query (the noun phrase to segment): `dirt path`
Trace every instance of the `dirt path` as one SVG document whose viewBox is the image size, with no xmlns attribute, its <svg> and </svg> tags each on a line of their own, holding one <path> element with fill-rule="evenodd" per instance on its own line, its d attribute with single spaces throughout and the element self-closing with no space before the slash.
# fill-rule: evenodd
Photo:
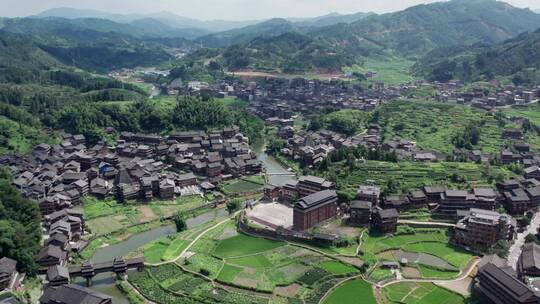
<svg viewBox="0 0 540 304">
<path fill-rule="evenodd" d="M 237 215 L 240 211 L 239 211 L 227 218 L 208 228 L 199 234 L 196 238 L 192 240 L 189 244 L 175 259 L 158 263 L 145 263 L 146 265 L 151 266 L 158 266 L 167 264 L 174 263 L 181 259 L 190 248 L 202 237 L 207 233 L 212 230 L 225 223 L 229 221 Z"/>
</svg>

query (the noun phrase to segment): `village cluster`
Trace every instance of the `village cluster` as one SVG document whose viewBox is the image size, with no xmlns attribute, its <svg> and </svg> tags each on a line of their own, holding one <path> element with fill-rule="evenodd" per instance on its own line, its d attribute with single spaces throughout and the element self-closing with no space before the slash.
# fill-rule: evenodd
<svg viewBox="0 0 540 304">
<path fill-rule="evenodd" d="M 54 146 L 43 144 L 36 146 L 31 155 L 2 156 L 0 163 L 9 168 L 13 176 L 13 183 L 25 197 L 35 200 L 43 217 L 44 243 L 36 261 L 40 267 L 39 273 L 45 276 L 48 285 L 54 288 L 45 293 L 44 297 L 54 299 L 60 285 L 64 296 L 80 293 L 92 294 L 92 290 L 65 285 L 75 273 L 68 266 L 71 251 L 80 252 L 88 243 L 81 237 L 88 233 L 82 212 L 73 208 L 81 204 L 81 198 L 90 195 L 100 199 L 115 198 L 120 202 L 135 201 L 149 202 L 154 199 L 169 200 L 185 195 L 212 193 L 216 204 L 222 202 L 224 196 L 216 190 L 216 185 L 224 180 L 261 173 L 262 165 L 250 150 L 248 138 L 241 134 L 237 126 L 207 133 L 201 131 L 179 132 L 166 137 L 144 134 L 123 133 L 114 145 L 99 144 L 87 148 L 84 136 L 60 133 L 63 142 Z M 4 257 L 0 262 L 0 290 L 17 287 L 22 278 L 16 271 L 16 262 Z M 114 267 L 118 273 L 131 268 L 130 261 L 118 260 Z M 88 265 L 90 278 L 100 269 Z M 137 260 L 134 267 L 139 267 L 142 262 Z M 104 269 L 114 269 L 110 264 Z M 52 303 L 44 299 L 43 303 Z"/>
<path fill-rule="evenodd" d="M 90 195 L 100 199 L 116 198 L 120 202 L 134 201 L 172 200 L 183 195 L 210 193 L 217 200 L 224 201 L 224 196 L 215 190 L 222 181 L 263 173 L 263 166 L 251 150 L 249 139 L 241 133 L 237 126 L 211 132 L 195 131 L 177 132 L 166 137 L 149 134 L 122 133 L 114 146 L 102 143 L 87 148 L 85 136 L 59 133 L 62 143 L 52 146 L 43 143 L 35 147 L 31 155 L 2 156 L 0 164 L 8 167 L 13 175 L 13 183 L 24 196 L 37 202 L 42 215 L 45 242 L 36 262 L 49 287 L 42 296 L 42 303 L 52 303 L 62 297 L 89 296 L 109 304 L 111 299 L 86 288 L 68 284 L 72 275 L 91 279 L 100 270 L 124 274 L 128 269 L 141 268 L 145 261 L 118 259 L 102 265 L 85 264 L 68 268 L 70 251 L 79 252 L 88 244 L 83 237 L 88 232 L 82 212 L 72 209 L 81 204 L 81 198 Z M 500 241 L 514 242 L 520 229 L 517 218 L 537 211 L 540 203 L 540 158 L 523 139 L 525 135 L 521 129 L 505 129 L 503 137 L 513 142 L 513 147 L 501 149 L 499 157 L 502 164 L 520 163 L 525 167 L 523 176 L 497 183 L 496 189 L 476 188 L 465 191 L 435 185 L 411 190 L 404 196 L 383 196 L 379 187 L 372 185 L 359 185 L 355 200 L 346 203 L 338 197 L 335 183 L 316 176 L 302 176 L 281 186 L 267 184 L 264 188 L 266 203 L 248 207 L 242 214 L 242 220 L 260 227 L 272 236 L 331 245 L 337 245 L 341 236 L 314 232 L 315 227 L 337 218 L 351 226 L 363 227 L 386 234 L 397 233 L 401 212 L 423 209 L 450 222 L 453 228 L 452 243 L 480 255 L 485 254 Z M 420 83 L 407 86 L 385 87 L 380 84 L 367 91 L 333 81 L 267 79 L 264 83 L 223 82 L 211 88 L 203 83 L 190 83 L 187 88 L 183 84 L 167 88 L 170 94 L 188 93 L 207 94 L 217 97 L 233 96 L 249 102 L 249 110 L 277 129 L 277 135 L 286 143 L 278 153 L 307 167 L 316 167 L 337 149 L 362 147 L 396 153 L 399 159 L 423 162 L 463 158 L 475 162 L 490 162 L 493 156 L 457 148 L 451 156 L 418 149 L 415 142 L 398 138 L 383 140 L 381 125 L 371 124 L 364 133 L 349 136 L 329 130 L 311 131 L 295 128 L 295 112 L 307 115 L 330 108 L 371 111 L 384 102 L 390 102 L 421 86 L 436 87 L 441 102 L 454 101 L 492 110 L 497 107 L 537 102 L 540 90 L 509 87 L 495 95 L 485 96 L 485 92 L 456 93 L 462 84 L 451 82 L 447 84 Z M 536 258 L 540 253 L 540 246 L 528 243 L 521 252 L 516 273 L 503 259 L 493 255 L 486 256 L 481 262 L 477 280 L 480 290 L 496 303 L 535 303 L 540 300 L 540 261 Z M 0 262 L 0 290 L 14 288 L 23 277 L 16 272 L 16 261 L 4 258 Z M 249 231 L 256 234 L 262 230 Z"/>
</svg>

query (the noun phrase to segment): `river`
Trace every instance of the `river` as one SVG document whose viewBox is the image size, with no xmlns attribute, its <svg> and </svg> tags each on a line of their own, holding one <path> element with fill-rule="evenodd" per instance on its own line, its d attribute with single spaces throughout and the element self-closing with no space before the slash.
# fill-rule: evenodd
<svg viewBox="0 0 540 304">
<path fill-rule="evenodd" d="M 174 226 L 167 226 L 158 228 L 145 232 L 137 234 L 120 243 L 98 249 L 93 255 L 91 260 L 95 263 L 110 261 L 119 256 L 125 256 L 139 248 L 158 239 L 175 234 L 176 230 Z M 257 153 L 258 159 L 263 163 L 268 175 L 268 180 L 271 185 L 281 186 L 290 181 L 296 180 L 296 176 L 275 159 L 264 151 L 264 142 L 254 146 L 253 150 Z M 112 296 L 114 304 L 129 304 L 127 299 L 116 286 L 115 277 L 112 273 L 97 275 L 93 280 L 93 284 L 92 289 L 103 293 Z M 186 220 L 188 229 L 203 224 L 207 223 L 215 219 L 228 216 L 226 209 L 216 209 L 193 218 Z M 83 279 L 79 279 L 74 282 L 83 286 L 85 282 Z M 288 175 L 271 175 L 273 174 L 290 174 Z"/>
<path fill-rule="evenodd" d="M 91 260 L 95 263 L 110 261 L 119 256 L 125 256 L 139 248 L 160 238 L 176 234 L 176 230 L 175 226 L 167 226 L 158 228 L 137 234 L 120 243 L 98 249 L 93 255 Z M 111 273 L 97 275 L 95 278 L 94 276 L 92 289 L 103 293 L 112 296 L 114 304 L 129 304 L 129 302 L 116 286 L 115 281 L 115 275 Z M 186 220 L 188 229 L 211 221 L 218 218 L 224 218 L 228 216 L 227 210 L 222 208 L 213 210 L 193 218 Z M 85 287 L 85 279 L 79 279 L 74 282 Z"/>
</svg>

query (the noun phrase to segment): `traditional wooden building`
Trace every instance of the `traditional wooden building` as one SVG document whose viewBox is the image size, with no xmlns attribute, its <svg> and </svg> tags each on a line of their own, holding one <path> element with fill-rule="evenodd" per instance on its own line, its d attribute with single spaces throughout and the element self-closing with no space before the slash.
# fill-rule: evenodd
<svg viewBox="0 0 540 304">
<path fill-rule="evenodd" d="M 296 202 L 293 213 L 293 226 L 295 230 L 302 231 L 313 227 L 320 223 L 332 218 L 336 216 L 337 210 L 337 203 L 338 199 L 337 194 L 334 190 L 324 190 L 307 196 L 302 198 Z"/>
</svg>

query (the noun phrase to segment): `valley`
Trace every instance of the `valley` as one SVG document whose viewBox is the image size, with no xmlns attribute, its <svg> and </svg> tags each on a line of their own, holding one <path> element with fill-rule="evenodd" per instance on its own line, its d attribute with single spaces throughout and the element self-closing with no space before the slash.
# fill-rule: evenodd
<svg viewBox="0 0 540 304">
<path fill-rule="evenodd" d="M 495 0 L 453 0 L 416 5 L 397 11 L 324 14 L 318 17 L 247 18 L 243 20 L 200 19 L 178 16 L 171 11 L 143 13 L 108 11 L 56 7 L 21 18 L 0 17 L 0 303 L 76 304 L 82 303 L 111 304 L 227 303 L 252 304 L 411 304 L 536 303 L 539 299 L 540 266 L 534 258 L 540 251 L 540 107 L 540 54 L 539 49 L 540 13 Z"/>
</svg>

